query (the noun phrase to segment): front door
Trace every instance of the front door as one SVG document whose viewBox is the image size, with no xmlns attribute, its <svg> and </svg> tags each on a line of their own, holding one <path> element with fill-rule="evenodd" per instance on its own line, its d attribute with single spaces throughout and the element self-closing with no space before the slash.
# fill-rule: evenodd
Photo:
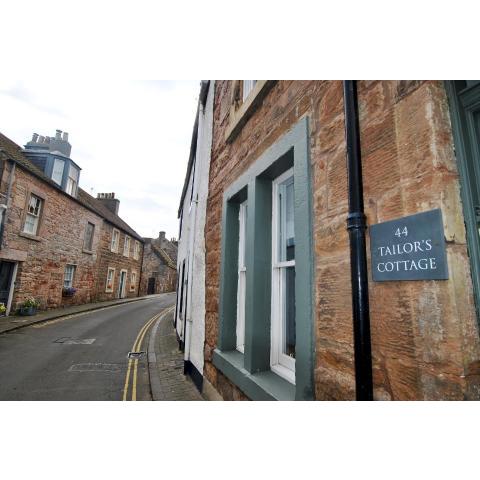
<svg viewBox="0 0 480 480">
<path fill-rule="evenodd" d="M 118 293 L 118 298 L 124 298 L 125 296 L 126 277 L 127 273 L 126 271 L 121 271 L 120 276 L 119 288 Z"/>
<path fill-rule="evenodd" d="M 154 294 L 155 292 L 155 277 L 150 277 L 148 280 L 147 294 Z"/>
<path fill-rule="evenodd" d="M 12 262 L 0 261 L 0 302 L 7 306 L 10 290 L 14 266 L 15 264 Z"/>
</svg>

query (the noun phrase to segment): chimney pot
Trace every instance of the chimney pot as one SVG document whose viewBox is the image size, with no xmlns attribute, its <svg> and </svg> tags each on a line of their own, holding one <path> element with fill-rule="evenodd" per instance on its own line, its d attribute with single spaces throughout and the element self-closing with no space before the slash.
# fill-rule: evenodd
<svg viewBox="0 0 480 480">
<path fill-rule="evenodd" d="M 39 136 L 37 133 L 34 133 L 32 136 L 32 142 L 36 143 Z"/>
<path fill-rule="evenodd" d="M 44 143 L 45 137 L 40 135 L 38 139 L 38 143 Z"/>
<path fill-rule="evenodd" d="M 62 131 L 58 129 L 56 131 L 56 137 L 54 137 L 58 140 L 61 140 L 61 137 Z"/>
<path fill-rule="evenodd" d="M 67 132 L 63 132 L 63 141 L 68 142 L 68 134 Z"/>
</svg>

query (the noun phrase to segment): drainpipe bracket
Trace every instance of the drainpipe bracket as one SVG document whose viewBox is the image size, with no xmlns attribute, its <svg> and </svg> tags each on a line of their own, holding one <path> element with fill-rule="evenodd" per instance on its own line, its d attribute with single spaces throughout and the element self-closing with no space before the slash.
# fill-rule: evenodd
<svg viewBox="0 0 480 480">
<path fill-rule="evenodd" d="M 349 213 L 347 217 L 347 230 L 358 229 L 367 229 L 366 217 L 364 213 L 360 212 L 352 212 L 354 213 Z"/>
</svg>

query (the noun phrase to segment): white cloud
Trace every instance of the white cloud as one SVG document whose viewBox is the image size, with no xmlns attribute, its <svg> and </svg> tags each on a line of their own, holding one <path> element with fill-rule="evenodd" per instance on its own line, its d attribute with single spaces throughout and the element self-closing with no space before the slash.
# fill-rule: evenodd
<svg viewBox="0 0 480 480">
<path fill-rule="evenodd" d="M 69 140 L 72 145 L 72 159 L 82 168 L 80 186 L 89 193 L 114 192 L 120 200 L 120 216 L 143 236 L 156 236 L 160 230 L 165 230 L 168 237 L 178 237 L 177 212 L 186 169 L 199 90 L 199 81 L 90 81 L 73 82 L 52 76 L 46 80 L 8 82 L 0 80 L 0 131 L 22 146 L 31 139 L 32 133 L 54 136 L 56 128 L 69 132 Z"/>
</svg>

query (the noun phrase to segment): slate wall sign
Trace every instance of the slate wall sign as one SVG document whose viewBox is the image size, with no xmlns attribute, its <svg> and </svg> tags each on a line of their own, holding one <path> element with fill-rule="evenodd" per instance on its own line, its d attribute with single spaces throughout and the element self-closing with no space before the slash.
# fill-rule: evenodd
<svg viewBox="0 0 480 480">
<path fill-rule="evenodd" d="M 437 209 L 370 226 L 371 265 L 373 281 L 426 280 L 432 279 L 437 280 L 448 279 L 448 271 L 441 209 Z"/>
</svg>

